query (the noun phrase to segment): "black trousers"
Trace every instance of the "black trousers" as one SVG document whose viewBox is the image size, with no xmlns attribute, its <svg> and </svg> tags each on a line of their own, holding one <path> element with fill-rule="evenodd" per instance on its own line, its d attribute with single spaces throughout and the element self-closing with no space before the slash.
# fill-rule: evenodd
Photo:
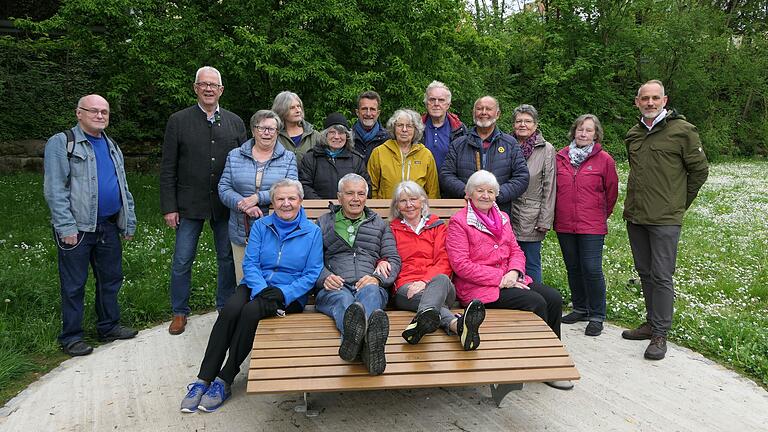
<svg viewBox="0 0 768 432">
<path fill-rule="evenodd" d="M 561 335 L 562 297 L 556 289 L 534 281 L 529 286 L 529 290 L 514 288 L 510 288 L 500 289 L 500 298 L 496 301 L 485 305 L 486 308 L 514 309 L 527 311 L 531 311 L 544 320 L 559 339 Z"/>
<path fill-rule="evenodd" d="M 275 316 L 278 309 L 284 308 L 284 298 L 282 293 L 278 288 L 268 287 L 257 295 L 254 299 L 250 300 L 251 290 L 245 284 L 238 286 L 234 294 L 230 297 L 221 311 L 212 329 L 199 373 L 197 378 L 211 382 L 218 376 L 230 385 L 239 372 L 240 366 L 250 352 L 258 323 L 262 318 Z M 285 309 L 287 313 L 302 312 L 303 308 L 296 300 Z M 227 362 L 221 367 L 228 350 Z"/>
</svg>

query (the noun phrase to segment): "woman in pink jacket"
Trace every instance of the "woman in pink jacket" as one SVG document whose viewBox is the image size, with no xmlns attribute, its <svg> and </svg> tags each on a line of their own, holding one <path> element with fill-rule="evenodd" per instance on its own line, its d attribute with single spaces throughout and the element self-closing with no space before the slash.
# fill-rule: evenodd
<svg viewBox="0 0 768 432">
<path fill-rule="evenodd" d="M 606 314 L 606 286 L 602 268 L 602 253 L 608 218 L 611 214 L 618 196 L 618 176 L 613 158 L 601 148 L 600 142 L 603 137 L 603 130 L 598 118 L 590 113 L 577 118 L 571 127 L 569 137 L 572 142 L 556 155 L 557 189 L 554 228 L 557 234 L 567 271 L 573 306 L 573 311 L 562 318 L 563 323 L 570 324 L 580 321 L 589 321 L 584 333 L 589 336 L 601 335 Z"/>
<path fill-rule="evenodd" d="M 469 177 L 465 189 L 467 206 L 452 216 L 448 228 L 446 247 L 449 261 L 454 273 L 454 283 L 459 301 L 465 305 L 478 298 L 487 308 L 517 309 L 533 312 L 545 321 L 555 334 L 560 338 L 560 323 L 562 311 L 562 297 L 557 290 L 535 281 L 525 274 L 525 255 L 518 245 L 507 214 L 499 210 L 495 202 L 499 189 L 498 181 L 492 173 L 481 169 Z M 570 389 L 574 385 L 569 381 L 556 381 L 547 384 L 558 389 Z"/>
</svg>

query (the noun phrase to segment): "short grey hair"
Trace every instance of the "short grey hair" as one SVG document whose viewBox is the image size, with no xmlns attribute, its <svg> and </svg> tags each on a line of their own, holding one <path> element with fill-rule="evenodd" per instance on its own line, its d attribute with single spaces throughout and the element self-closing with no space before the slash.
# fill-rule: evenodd
<svg viewBox="0 0 768 432">
<path fill-rule="evenodd" d="M 369 189 L 368 182 L 363 177 L 355 173 L 348 173 L 341 178 L 338 183 L 338 187 L 337 191 L 340 193 L 344 185 L 349 182 L 361 182 L 366 185 L 366 197 L 368 194 Z"/>
<path fill-rule="evenodd" d="M 449 88 L 442 82 L 434 80 L 426 88 L 423 101 L 426 106 L 429 92 L 434 89 L 439 89 L 437 88 L 444 89 L 447 93 L 447 102 L 450 103 L 452 99 L 452 94 Z"/>
<path fill-rule="evenodd" d="M 338 125 L 333 125 L 321 131 L 320 134 L 322 137 L 322 144 L 327 146 L 327 137 L 330 130 L 335 130 L 341 132 L 345 134 L 346 139 L 344 147 L 351 150 L 353 147 L 353 142 L 352 131 L 342 125 L 336 124 Z"/>
<path fill-rule="evenodd" d="M 394 189 L 390 207 L 390 220 L 393 220 L 397 218 L 402 219 L 402 214 L 397 205 L 401 195 L 415 196 L 418 197 L 422 204 L 421 212 L 423 217 L 429 215 L 429 208 L 428 197 L 424 189 L 417 183 L 410 180 L 399 183 Z"/>
<path fill-rule="evenodd" d="M 662 96 L 666 96 L 665 89 L 665 88 L 662 82 L 662 81 L 655 79 L 648 81 L 644 83 L 639 87 L 637 92 L 637 96 L 640 96 L 640 89 L 645 86 L 651 84 L 656 84 L 660 86 L 662 92 Z"/>
<path fill-rule="evenodd" d="M 392 138 L 396 139 L 395 123 L 402 117 L 404 117 L 414 125 L 414 135 L 411 144 L 418 143 L 422 138 L 425 127 L 418 113 L 410 109 L 398 109 L 389 119 L 386 124 L 386 128 Z"/>
<path fill-rule="evenodd" d="M 497 179 L 491 172 L 484 170 L 480 170 L 472 174 L 467 181 L 465 188 L 465 194 L 468 196 L 481 185 L 490 185 L 493 189 L 497 197 L 499 194 L 500 186 Z"/>
<path fill-rule="evenodd" d="M 276 122 L 276 126 L 278 131 L 282 130 L 283 124 L 281 119 L 278 114 L 271 110 L 259 110 L 251 117 L 250 122 L 250 129 L 252 130 L 261 123 L 264 119 L 274 119 Z"/>
<path fill-rule="evenodd" d="M 284 119 L 289 110 L 294 100 L 298 101 L 298 102 L 302 108 L 302 113 L 304 108 L 303 103 L 301 99 L 296 93 L 286 90 L 281 92 L 275 97 L 273 101 L 272 110 L 279 115 L 281 119 Z"/>
<path fill-rule="evenodd" d="M 222 81 L 221 73 L 215 68 L 210 66 L 203 66 L 198 69 L 195 75 L 195 83 L 198 82 L 199 77 L 202 72 L 211 72 L 215 74 L 217 76 L 218 80 L 218 84 L 223 84 Z"/>
<path fill-rule="evenodd" d="M 539 116 L 537 111 L 535 107 L 531 105 L 527 104 L 522 104 L 518 106 L 513 110 L 512 118 L 513 122 L 517 119 L 517 114 L 526 114 L 530 115 L 535 123 L 538 124 L 539 122 Z"/>
<path fill-rule="evenodd" d="M 575 135 L 576 129 L 580 126 L 587 120 L 593 120 L 595 127 L 595 140 L 602 143 L 604 134 L 603 128 L 599 119 L 595 115 L 591 114 L 583 114 L 576 119 L 573 123 L 570 129 L 568 137 L 571 142 L 575 139 Z"/>
<path fill-rule="evenodd" d="M 271 186 L 269 191 L 270 201 L 274 203 L 275 194 L 277 189 L 283 187 L 294 187 L 299 195 L 300 200 L 304 200 L 304 193 L 302 184 L 297 180 L 285 178 L 276 182 Z"/>
</svg>

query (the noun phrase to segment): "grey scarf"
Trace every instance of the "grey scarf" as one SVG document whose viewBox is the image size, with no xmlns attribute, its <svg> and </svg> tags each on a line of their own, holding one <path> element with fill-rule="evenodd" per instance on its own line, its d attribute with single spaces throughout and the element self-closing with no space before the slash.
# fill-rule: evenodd
<svg viewBox="0 0 768 432">
<path fill-rule="evenodd" d="M 594 147 L 594 142 L 586 147 L 577 147 L 575 140 L 570 143 L 569 148 L 569 155 L 571 164 L 577 169 L 581 164 L 589 155 L 592 151 Z"/>
</svg>

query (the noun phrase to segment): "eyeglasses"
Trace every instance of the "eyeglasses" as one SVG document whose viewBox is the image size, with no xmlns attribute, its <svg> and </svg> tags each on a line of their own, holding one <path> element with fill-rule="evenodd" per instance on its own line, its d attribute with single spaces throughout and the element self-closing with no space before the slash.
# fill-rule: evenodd
<svg viewBox="0 0 768 432">
<path fill-rule="evenodd" d="M 275 133 L 277 130 L 276 128 L 272 127 L 255 126 L 254 128 L 260 133 L 265 133 L 265 132 L 270 135 Z"/>
<path fill-rule="evenodd" d="M 110 111 L 105 109 L 90 108 L 86 108 L 78 106 L 78 109 L 85 111 L 91 114 L 91 115 L 96 116 L 100 113 L 103 117 L 107 117 L 110 115 Z"/>
<path fill-rule="evenodd" d="M 514 124 L 517 125 L 523 125 L 523 124 L 527 125 L 531 125 L 535 123 L 533 120 L 527 119 L 518 119 L 520 120 L 515 120 Z"/>
<path fill-rule="evenodd" d="M 419 200 L 419 198 L 414 197 L 410 197 L 406 199 L 399 199 L 398 201 L 398 205 L 402 207 L 404 207 L 408 205 L 408 204 L 413 205 L 415 205 Z"/>
<path fill-rule="evenodd" d="M 332 129 L 327 132 L 328 137 L 329 136 L 344 136 L 347 134 L 343 131 L 341 131 L 334 129 Z"/>
<path fill-rule="evenodd" d="M 194 85 L 200 89 L 204 89 L 209 88 L 213 90 L 217 90 L 224 86 L 216 83 L 206 82 L 196 82 Z"/>
<path fill-rule="evenodd" d="M 395 129 L 400 129 L 409 130 L 414 129 L 414 125 L 409 123 L 407 124 L 398 123 L 394 125 L 395 127 Z"/>
<path fill-rule="evenodd" d="M 447 103 L 448 101 L 444 98 L 439 98 L 431 97 L 427 99 L 428 104 L 433 105 L 443 105 Z"/>
</svg>

